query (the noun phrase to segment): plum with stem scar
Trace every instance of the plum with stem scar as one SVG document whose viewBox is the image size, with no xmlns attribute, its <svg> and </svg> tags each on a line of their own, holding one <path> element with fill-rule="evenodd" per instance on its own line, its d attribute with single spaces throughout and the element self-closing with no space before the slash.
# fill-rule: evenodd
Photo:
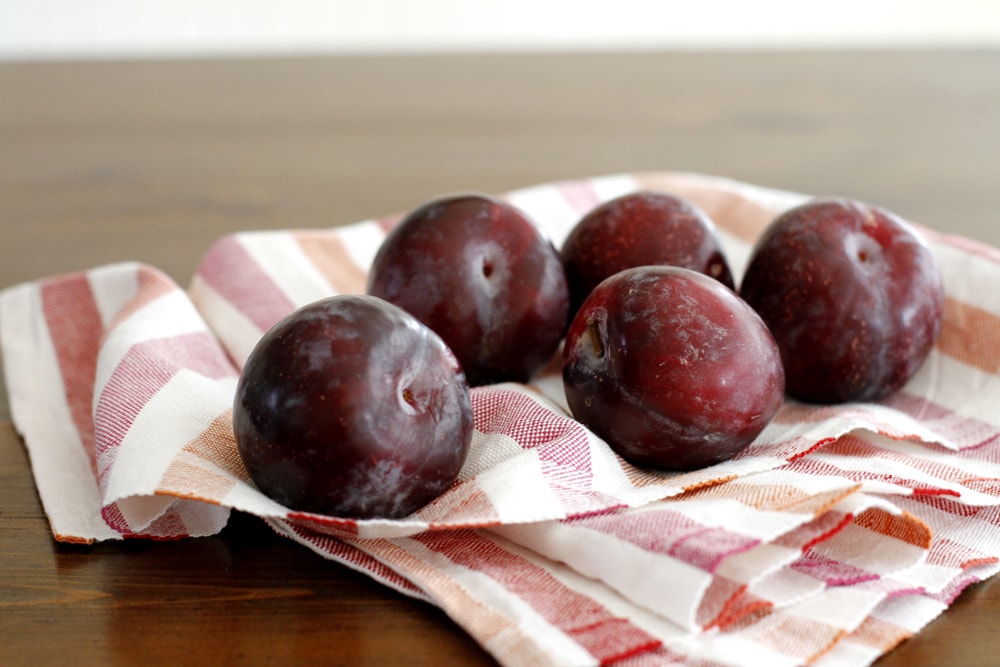
<svg viewBox="0 0 1000 667">
<path fill-rule="evenodd" d="M 402 309 L 369 295 L 334 296 L 300 308 L 266 332 L 247 359 L 239 380 L 232 414 L 238 451 L 257 489 L 290 509 L 350 518 L 398 518 L 406 516 L 446 491 L 457 478 L 471 443 L 473 420 L 469 389 L 458 362 L 437 335 Z"/>
<path fill-rule="evenodd" d="M 408 311 L 440 335 L 459 360 L 472 386 L 507 381 L 526 382 L 553 357 L 568 325 L 568 287 L 559 256 L 551 241 L 527 215 L 507 202 L 483 195 L 471 194 L 442 197 L 422 205 L 406 216 L 384 240 L 374 260 L 368 282 L 368 293 L 385 299 Z"/>
<path fill-rule="evenodd" d="M 772 419 L 783 400 L 784 378 L 778 348 L 763 322 L 734 292 L 716 280 L 698 272 L 678 267 L 647 266 L 623 270 L 599 284 L 584 302 L 569 328 L 563 352 L 563 379 L 567 401 L 573 416 L 594 431 L 625 459 L 637 465 L 668 469 L 694 469 L 729 459 L 750 444 Z"/>
<path fill-rule="evenodd" d="M 809 201 L 780 215 L 767 229 L 755 246 L 741 285 L 741 295 L 758 312 L 770 328 L 782 353 L 789 396 L 811 403 L 836 403 L 881 399 L 902 387 L 924 363 L 942 329 L 944 298 L 941 274 L 926 241 L 912 226 L 891 212 L 853 200 L 828 198 Z"/>
</svg>

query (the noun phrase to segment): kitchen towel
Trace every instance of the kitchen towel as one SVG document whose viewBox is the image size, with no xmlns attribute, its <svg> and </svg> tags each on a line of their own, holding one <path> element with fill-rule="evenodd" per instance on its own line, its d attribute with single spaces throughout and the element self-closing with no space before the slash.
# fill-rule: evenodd
<svg viewBox="0 0 1000 667">
<path fill-rule="evenodd" d="M 225 237 L 203 251 L 202 263 L 185 288 L 147 264 L 123 263 L 13 286 L 0 294 L 0 338 L 13 419 L 28 449 L 37 488 L 56 540 L 86 542 L 127 537 L 161 539 L 204 536 L 219 532 L 233 509 L 258 515 L 277 532 L 325 556 L 443 609 L 503 665 L 866 665 L 939 615 L 965 587 L 1000 570 L 1000 294 L 981 286 L 1000 283 L 1000 250 L 921 227 L 942 269 L 947 294 L 942 338 L 917 376 L 901 391 L 881 402 L 812 407 L 789 400 L 757 440 L 734 459 L 699 471 L 668 473 L 632 467 L 567 413 L 556 360 L 528 384 L 501 384 L 472 389 L 475 429 L 471 453 L 455 486 L 405 520 L 357 520 L 295 512 L 256 492 L 235 449 L 230 411 L 241 364 L 263 332 L 297 307 L 331 294 L 364 292 L 367 269 L 384 236 L 400 218 L 393 215 L 333 228 L 245 232 Z M 639 189 L 665 190 L 693 201 L 713 218 L 735 276 L 741 275 L 755 238 L 777 214 L 809 197 L 701 174 L 658 172 L 621 174 L 538 185 L 503 195 L 541 225 L 557 245 L 584 213 L 604 200 Z"/>
</svg>

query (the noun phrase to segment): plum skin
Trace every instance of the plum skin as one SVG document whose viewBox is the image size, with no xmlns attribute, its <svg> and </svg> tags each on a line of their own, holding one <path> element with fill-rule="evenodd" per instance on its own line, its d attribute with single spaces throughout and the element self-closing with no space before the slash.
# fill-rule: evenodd
<svg viewBox="0 0 1000 667">
<path fill-rule="evenodd" d="M 707 214 L 688 200 L 665 192 L 640 190 L 606 201 L 586 213 L 573 228 L 562 244 L 561 255 L 570 289 L 571 313 L 575 313 L 589 293 L 604 279 L 624 269 L 646 265 L 671 265 L 695 270 L 715 278 L 731 289 L 735 289 L 733 276 L 716 233 L 714 224 Z"/>
<path fill-rule="evenodd" d="M 822 404 L 881 400 L 901 388 L 919 370 L 941 333 L 944 299 L 941 273 L 924 238 L 909 224 L 889 211 L 848 198 L 817 198 L 778 215 L 755 245 L 740 287 L 742 297 L 762 316 L 778 343 L 785 367 L 788 395 L 804 402 Z"/>
<path fill-rule="evenodd" d="M 439 334 L 459 360 L 472 387 L 507 381 L 526 382 L 553 357 L 568 325 L 568 288 L 559 255 L 551 241 L 528 216 L 508 202 L 476 193 L 444 196 L 426 203 L 405 216 L 380 245 L 369 274 L 367 292 L 401 306 Z"/>
<path fill-rule="evenodd" d="M 406 312 L 373 296 L 351 295 L 326 298 L 298 309 L 265 333 L 247 359 L 238 382 L 232 415 L 237 448 L 253 482 L 261 492 L 292 510 L 361 519 L 405 517 L 438 496 L 453 484 L 466 458 L 472 435 L 473 419 L 468 385 L 456 360 L 438 336 Z"/>
<path fill-rule="evenodd" d="M 567 401 L 573 416 L 605 440 L 620 456 L 636 465 L 666 469 L 691 470 L 727 460 L 749 445 L 773 418 L 783 402 L 784 376 L 777 345 L 761 319 L 733 291 L 706 275 L 681 267 L 647 266 L 624 270 L 606 279 L 590 293 L 571 324 L 563 350 L 563 380 Z"/>
</svg>

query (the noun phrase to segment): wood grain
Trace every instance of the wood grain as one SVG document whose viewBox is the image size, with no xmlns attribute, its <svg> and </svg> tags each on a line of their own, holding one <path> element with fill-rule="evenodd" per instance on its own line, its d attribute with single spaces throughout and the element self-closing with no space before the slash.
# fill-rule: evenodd
<svg viewBox="0 0 1000 667">
<path fill-rule="evenodd" d="M 241 229 L 333 226 L 410 208 L 430 197 L 459 189 L 498 192 L 542 181 L 624 171 L 672 169 L 699 171 L 814 194 L 843 194 L 869 200 L 936 229 L 1000 245 L 1000 52 L 938 52 L 590 54 L 4 64 L 0 74 L 0 288 L 55 273 L 124 260 L 149 261 L 185 285 L 212 240 Z M 4 394 L 0 395 L 0 665 L 50 665 L 71 655 L 77 664 L 202 664 L 491 665 L 491 659 L 451 621 L 433 607 L 402 597 L 279 538 L 254 518 L 237 515 L 220 536 L 172 543 L 127 542 L 74 548 L 52 542 Z M 995 665 L 1000 642 L 992 627 L 1000 621 L 1000 589 L 992 581 L 970 588 L 947 614 L 879 662 L 880 666 Z"/>
</svg>

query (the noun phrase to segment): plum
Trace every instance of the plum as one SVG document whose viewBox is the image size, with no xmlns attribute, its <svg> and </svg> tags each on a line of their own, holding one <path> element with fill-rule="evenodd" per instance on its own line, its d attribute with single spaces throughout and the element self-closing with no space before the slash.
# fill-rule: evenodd
<svg viewBox="0 0 1000 667">
<path fill-rule="evenodd" d="M 923 363 L 941 332 L 944 300 L 941 274 L 924 238 L 911 225 L 889 211 L 847 198 L 816 198 L 786 212 L 775 219 L 754 246 L 741 286 L 741 295 L 764 319 L 778 343 L 785 369 L 788 395 L 805 402 L 825 404 L 878 400 L 901 388 Z"/>
<path fill-rule="evenodd" d="M 714 223 L 702 210 L 687 200 L 665 192 L 639 191 L 612 199 L 592 209 L 580 219 L 562 244 L 561 254 L 570 290 L 571 313 L 575 313 L 591 290 L 607 277 L 627 268 L 646 265 L 671 265 L 695 270 L 715 278 L 730 288 L 734 288 L 733 276 L 716 234 Z"/>
<path fill-rule="evenodd" d="M 563 379 L 567 401 L 573 416 L 595 432 L 625 459 L 637 465 L 666 469 L 696 469 L 731 458 L 756 438 L 780 408 L 784 393 L 784 377 L 777 345 L 759 316 L 731 290 L 718 281 L 693 270 L 678 267 L 644 266 L 624 270 L 604 280 L 588 296 L 570 325 L 563 351 Z"/>
<path fill-rule="evenodd" d="M 295 311 L 266 332 L 248 357 L 238 382 L 232 415 L 237 447 L 251 479 L 263 493 L 293 510 L 350 518 L 397 518 L 408 515 L 445 491 L 456 479 L 470 447 L 473 420 L 469 388 L 458 362 L 438 336 L 402 309 L 367 295 L 343 295 L 320 300 Z"/>
<path fill-rule="evenodd" d="M 367 292 L 400 306 L 438 333 L 459 359 L 471 386 L 507 381 L 526 382 L 553 357 L 568 325 L 568 286 L 557 250 L 535 222 L 510 203 L 481 194 L 459 194 L 439 198 L 423 204 L 404 218 L 379 247 L 369 275 Z"/>
</svg>

